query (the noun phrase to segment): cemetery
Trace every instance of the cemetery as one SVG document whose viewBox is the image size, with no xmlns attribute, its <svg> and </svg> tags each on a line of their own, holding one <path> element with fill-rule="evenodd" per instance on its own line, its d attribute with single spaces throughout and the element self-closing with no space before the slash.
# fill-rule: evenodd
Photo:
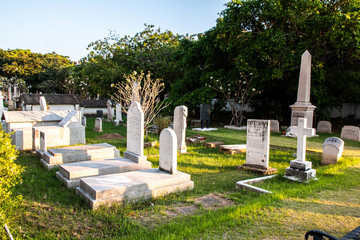
<svg viewBox="0 0 360 240">
<path fill-rule="evenodd" d="M 0 239 L 279 239 L 283 240 L 304 239 L 358 239 L 360 235 L 360 111 L 359 68 L 360 24 L 358 20 L 360 4 L 355 1 L 281 2 L 251 0 L 227 2 L 213 28 L 201 34 L 181 35 L 146 24 L 143 32 L 123 37 L 110 31 L 110 36 L 90 43 L 88 56 L 76 62 L 56 53 L 42 54 L 20 49 L 0 50 L 0 223 Z"/>
</svg>

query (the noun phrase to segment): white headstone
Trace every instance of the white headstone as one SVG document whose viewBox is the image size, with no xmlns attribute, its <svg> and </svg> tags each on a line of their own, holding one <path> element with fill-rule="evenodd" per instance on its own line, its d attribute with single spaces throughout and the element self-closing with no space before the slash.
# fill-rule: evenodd
<svg viewBox="0 0 360 240">
<path fill-rule="evenodd" d="M 133 82 L 132 91 L 132 102 L 133 102 L 137 101 L 136 102 L 140 103 L 140 95 L 139 90 L 140 92 L 140 86 L 138 82 Z"/>
<path fill-rule="evenodd" d="M 160 134 L 159 161 L 159 169 L 163 171 L 167 172 L 171 174 L 176 174 L 177 172 L 177 138 L 176 134 L 173 129 L 167 128 L 163 130 Z"/>
<path fill-rule="evenodd" d="M 98 132 L 102 132 L 103 131 L 102 128 L 102 118 L 96 118 L 95 121 L 94 131 Z"/>
<path fill-rule="evenodd" d="M 341 158 L 343 152 L 344 146 L 344 141 L 339 138 L 335 137 L 331 137 L 326 139 L 325 140 L 322 148 L 323 150 L 321 164 L 324 165 L 328 165 L 337 163 L 338 159 Z"/>
<path fill-rule="evenodd" d="M 0 118 L 1 120 L 4 111 L 4 107 L 3 100 L 2 92 L 0 90 Z"/>
<path fill-rule="evenodd" d="M 332 127 L 331 122 L 327 121 L 319 121 L 317 126 L 317 130 L 315 130 L 319 133 L 331 133 L 332 131 Z"/>
<path fill-rule="evenodd" d="M 270 131 L 273 132 L 279 132 L 279 121 L 277 120 L 270 120 Z"/>
<path fill-rule="evenodd" d="M 144 142 L 144 115 L 140 105 L 138 102 L 132 102 L 128 110 L 127 117 L 127 150 L 124 154 L 124 157 L 132 160 L 139 163 L 141 161 L 146 160 L 146 156 L 144 156 L 144 150 L 143 152 Z"/>
<path fill-rule="evenodd" d="M 247 122 L 247 127 L 246 162 L 247 165 L 255 165 L 267 168 L 269 165 L 269 154 L 270 132 L 270 120 L 257 120 L 249 119 Z"/>
<path fill-rule="evenodd" d="M 59 123 L 59 125 L 63 127 L 67 127 L 70 123 L 74 122 L 78 122 L 80 124 L 81 119 L 80 115 L 81 117 L 81 112 L 79 111 L 73 110 L 63 118 Z"/>
<path fill-rule="evenodd" d="M 46 141 L 45 132 L 41 131 L 40 132 L 40 150 L 45 153 L 47 150 L 47 146 Z"/>
<path fill-rule="evenodd" d="M 13 102 L 12 97 L 11 86 L 9 86 L 8 89 L 8 105 L 9 109 L 13 107 Z"/>
<path fill-rule="evenodd" d="M 186 142 L 185 144 L 186 132 L 186 122 L 188 114 L 188 110 L 186 106 L 177 106 L 174 111 L 174 121 L 173 130 L 175 131 L 177 138 L 177 149 L 178 149 L 180 153 L 184 153 L 187 151 Z"/>
<path fill-rule="evenodd" d="M 40 96 L 40 110 L 43 111 L 47 111 L 48 110 L 47 107 L 46 100 L 44 96 Z"/>
<path fill-rule="evenodd" d="M 342 129 L 340 138 L 344 140 L 360 141 L 360 131 L 359 127 L 353 126 L 344 126 Z"/>
<path fill-rule="evenodd" d="M 121 105 L 120 103 L 116 103 L 115 107 L 116 105 L 116 120 L 121 121 L 122 121 L 122 112 Z"/>
<path fill-rule="evenodd" d="M 110 100 L 108 100 L 106 106 L 107 104 L 107 118 L 109 121 L 113 121 L 113 113 L 112 104 Z"/>
</svg>

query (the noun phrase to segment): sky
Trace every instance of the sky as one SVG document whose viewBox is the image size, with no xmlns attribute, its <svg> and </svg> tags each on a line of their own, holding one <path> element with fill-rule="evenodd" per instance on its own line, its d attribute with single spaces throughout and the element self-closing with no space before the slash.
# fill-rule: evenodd
<svg viewBox="0 0 360 240">
<path fill-rule="evenodd" d="M 214 27 L 221 11 L 225 9 L 225 4 L 230 0 L 97 0 L 0 0 L 0 48 L 5 50 L 10 49 L 29 49 L 33 52 L 40 53 L 48 53 L 55 52 L 60 55 L 69 56 L 71 60 L 76 61 L 86 56 L 88 52 L 87 47 L 90 43 L 109 36 L 109 30 L 114 31 L 121 37 L 128 35 L 132 36 L 145 29 L 144 23 L 155 25 L 156 28 L 160 27 L 163 31 L 168 30 L 181 35 L 202 33 Z"/>
</svg>

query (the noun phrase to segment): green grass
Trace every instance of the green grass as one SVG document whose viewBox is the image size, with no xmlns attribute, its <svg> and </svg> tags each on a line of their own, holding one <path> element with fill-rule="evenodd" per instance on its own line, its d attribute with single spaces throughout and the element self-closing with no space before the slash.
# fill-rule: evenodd
<svg viewBox="0 0 360 240">
<path fill-rule="evenodd" d="M 84 202 L 76 196 L 75 190 L 67 190 L 55 176 L 55 171 L 48 171 L 41 167 L 38 156 L 29 153 L 21 153 L 17 162 L 25 168 L 22 184 L 16 186 L 15 193 L 23 196 L 23 201 L 17 208 L 17 215 L 9 226 L 15 238 L 20 239 L 303 239 L 304 234 L 311 229 L 319 229 L 340 237 L 360 224 L 359 202 L 360 190 L 360 142 L 346 141 L 344 155 L 336 165 L 326 166 L 320 165 L 322 143 L 327 137 L 336 135 L 322 134 L 317 138 L 308 139 L 307 150 L 307 160 L 313 161 L 313 166 L 317 171 L 318 180 L 305 184 L 289 181 L 283 177 L 285 170 L 296 151 L 296 139 L 282 137 L 276 133 L 271 133 L 270 166 L 278 169 L 279 173 L 277 177 L 256 185 L 274 193 L 270 195 L 262 195 L 244 190 L 235 190 L 235 182 L 260 176 L 249 172 L 236 170 L 236 166 L 245 164 L 245 154 L 231 155 L 219 153 L 218 149 L 207 149 L 200 144 L 188 145 L 188 154 L 178 155 L 178 170 L 189 173 L 195 184 L 195 190 L 172 194 L 161 198 L 137 203 L 115 205 L 109 208 L 103 207 L 95 211 L 90 210 Z M 122 154 L 126 149 L 126 139 L 100 139 L 103 134 L 116 133 L 125 136 L 127 130 L 123 127 L 116 127 L 111 123 L 103 122 L 104 133 L 93 132 L 94 119 L 88 118 L 88 125 L 86 131 L 86 140 L 88 144 L 106 142 L 116 146 Z M 228 144 L 246 144 L 246 131 L 236 131 L 220 128 L 219 131 L 200 133 L 210 141 L 222 141 Z M 194 203 L 194 199 L 211 193 L 215 193 L 233 201 L 232 205 L 214 210 L 210 210 Z M 170 216 L 165 212 L 178 207 L 195 205 L 196 210 L 193 214 Z M 158 146 L 145 149 L 145 154 L 150 155 L 149 160 L 154 168 L 158 166 Z M 198 133 L 187 130 L 187 136 L 192 136 Z M 152 138 L 157 139 L 157 135 L 151 135 Z"/>
</svg>

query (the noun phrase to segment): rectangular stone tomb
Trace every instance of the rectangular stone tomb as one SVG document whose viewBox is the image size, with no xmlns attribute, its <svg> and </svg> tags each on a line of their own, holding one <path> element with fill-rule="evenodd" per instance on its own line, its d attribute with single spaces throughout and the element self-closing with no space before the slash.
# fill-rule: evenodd
<svg viewBox="0 0 360 240">
<path fill-rule="evenodd" d="M 219 145 L 224 145 L 224 142 L 205 142 L 204 145 L 205 147 L 210 148 L 215 148 L 221 146 Z"/>
<path fill-rule="evenodd" d="M 135 163 L 134 161 L 121 157 L 92 161 L 85 161 L 59 165 L 59 170 L 56 174 L 59 179 L 63 181 L 63 182 L 67 188 L 74 188 L 80 186 L 80 178 L 94 176 L 127 172 L 151 168 L 151 162 L 146 161 L 139 163 Z"/>
<path fill-rule="evenodd" d="M 98 144 L 86 145 L 71 146 L 67 147 L 59 148 L 48 149 L 42 156 L 41 163 L 45 168 L 50 169 L 59 165 L 60 164 L 76 162 L 83 161 L 105 159 L 110 158 L 119 157 L 119 152 L 116 147 L 106 143 L 102 143 Z"/>
<path fill-rule="evenodd" d="M 124 202 L 130 202 L 159 197 L 175 192 L 193 189 L 194 183 L 190 178 L 189 174 L 178 172 L 175 174 L 171 174 L 161 171 L 157 168 L 155 169 L 149 169 L 129 172 L 95 177 L 83 178 L 80 179 L 80 187 L 76 187 L 77 194 L 81 196 L 92 209 L 96 209 L 101 205 L 112 205 L 113 203 Z"/>
</svg>

